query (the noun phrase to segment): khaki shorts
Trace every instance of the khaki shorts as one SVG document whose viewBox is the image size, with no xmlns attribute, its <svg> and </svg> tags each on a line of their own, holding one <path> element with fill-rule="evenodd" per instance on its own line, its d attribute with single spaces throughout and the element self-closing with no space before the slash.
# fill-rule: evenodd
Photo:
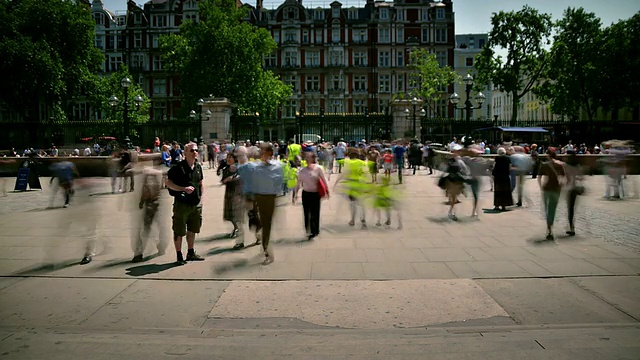
<svg viewBox="0 0 640 360">
<path fill-rule="evenodd" d="M 172 228 L 175 236 L 185 236 L 188 231 L 194 233 L 199 233 L 202 225 L 202 207 L 199 205 L 192 205 L 177 201 L 175 201 L 173 207 L 173 221 Z"/>
</svg>

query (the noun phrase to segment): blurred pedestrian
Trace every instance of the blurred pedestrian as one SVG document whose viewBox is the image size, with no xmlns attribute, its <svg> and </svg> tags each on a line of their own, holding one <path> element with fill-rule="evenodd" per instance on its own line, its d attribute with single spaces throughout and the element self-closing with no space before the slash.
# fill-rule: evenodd
<svg viewBox="0 0 640 360">
<path fill-rule="evenodd" d="M 538 179 L 538 183 L 543 195 L 543 204 L 546 217 L 547 227 L 547 240 L 554 240 L 553 230 L 552 229 L 562 187 L 562 179 L 561 177 L 565 175 L 563 163 L 557 160 L 556 149 L 550 146 L 547 151 L 548 161 L 542 164 Z"/>
<path fill-rule="evenodd" d="M 496 157 L 492 173 L 494 184 L 494 210 L 497 211 L 501 210 L 505 211 L 507 206 L 512 206 L 513 204 L 512 191 L 510 175 L 510 171 L 511 163 L 510 158 L 506 155 L 506 151 L 502 146 L 497 150 L 498 156 Z"/>
<path fill-rule="evenodd" d="M 142 230 L 137 232 L 134 236 L 134 241 L 133 246 L 134 256 L 132 260 L 135 263 L 143 261 L 143 252 L 148 244 L 152 226 L 155 223 L 158 229 L 158 240 L 156 244 L 157 252 L 158 257 L 165 254 L 168 243 L 169 236 L 165 224 L 165 218 L 161 216 L 162 208 L 160 205 L 161 191 L 163 183 L 162 160 L 155 161 L 153 166 L 145 167 L 142 172 L 142 187 L 140 198 L 138 203 L 138 207 L 142 212 Z"/>
<path fill-rule="evenodd" d="M 567 187 L 567 206 L 569 229 L 566 233 L 571 236 L 575 236 L 575 221 L 574 223 L 576 201 L 579 195 L 583 195 L 585 191 L 583 183 L 583 173 L 577 156 L 575 151 L 568 151 L 569 155 L 564 165 Z"/>
<path fill-rule="evenodd" d="M 326 178 L 321 167 L 317 165 L 317 155 L 314 153 L 309 153 L 306 158 L 307 162 L 307 166 L 299 171 L 298 175 L 296 189 L 302 189 L 302 202 L 303 208 L 305 229 L 309 240 L 311 240 L 319 235 L 320 231 L 320 220 L 321 198 L 319 190 L 320 182 L 324 183 L 324 188 L 328 190 Z M 330 196 L 327 190 L 326 197 Z"/>
</svg>

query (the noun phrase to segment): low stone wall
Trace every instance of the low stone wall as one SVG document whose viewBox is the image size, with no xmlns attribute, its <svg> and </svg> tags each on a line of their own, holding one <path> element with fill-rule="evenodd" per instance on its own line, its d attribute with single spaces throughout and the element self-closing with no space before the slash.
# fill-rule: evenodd
<svg viewBox="0 0 640 360">
<path fill-rule="evenodd" d="M 612 159 L 616 155 L 598 154 L 599 155 L 592 154 L 587 155 L 577 155 L 580 163 L 587 173 L 594 175 L 603 173 L 604 167 L 608 159 Z M 626 157 L 627 168 L 628 174 L 640 174 L 640 154 L 633 154 Z M 436 151 L 436 157 L 435 161 L 438 165 L 443 163 L 447 158 L 451 156 L 451 153 L 443 151 Z M 487 159 L 493 159 L 499 155 L 493 154 L 484 154 L 480 157 Z M 558 160 L 565 161 L 568 155 L 558 155 Z M 541 160 L 547 157 L 545 156 L 541 156 Z"/>
<path fill-rule="evenodd" d="M 16 177 L 19 169 L 25 161 L 33 160 L 39 176 L 51 176 L 50 167 L 53 163 L 64 161 L 69 161 L 74 163 L 80 175 L 84 177 L 106 177 L 110 176 L 112 162 L 114 161 L 112 157 L 108 156 L 95 156 L 85 157 L 82 156 L 78 157 L 49 157 L 39 158 L 17 157 L 4 157 L 0 158 L 0 177 Z M 160 158 L 161 154 L 140 154 L 137 158 L 138 165 L 142 165 L 156 159 Z"/>
</svg>

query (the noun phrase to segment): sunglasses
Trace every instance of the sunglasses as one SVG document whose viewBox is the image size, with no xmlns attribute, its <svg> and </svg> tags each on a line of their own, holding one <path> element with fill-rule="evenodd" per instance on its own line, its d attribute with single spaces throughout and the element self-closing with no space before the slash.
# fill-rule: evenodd
<svg viewBox="0 0 640 360">
<path fill-rule="evenodd" d="M 196 149 L 190 149 L 190 152 L 193 153 L 198 152 L 198 150 Z"/>
</svg>

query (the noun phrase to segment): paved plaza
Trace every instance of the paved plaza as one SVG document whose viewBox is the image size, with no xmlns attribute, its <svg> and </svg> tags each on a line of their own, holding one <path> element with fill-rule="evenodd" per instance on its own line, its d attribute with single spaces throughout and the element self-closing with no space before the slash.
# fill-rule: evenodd
<svg viewBox="0 0 640 360">
<path fill-rule="evenodd" d="M 262 351 L 265 358 L 357 358 L 424 358 L 424 351 L 431 351 L 435 358 L 510 358 L 522 353 L 531 358 L 637 358 L 640 312 L 640 200 L 603 201 L 604 176 L 587 178 L 588 193 L 578 201 L 576 238 L 565 236 L 564 203 L 559 206 L 555 242 L 544 241 L 545 232 L 536 180 L 527 180 L 525 206 L 501 213 L 481 213 L 478 219 L 471 218 L 471 199 L 462 197 L 457 210 L 459 221 L 449 221 L 443 192 L 436 186 L 437 178 L 422 170 L 396 187 L 402 195 L 403 228 L 376 226 L 373 211 L 367 212 L 368 228 L 350 227 L 348 202 L 337 193 L 322 204 L 321 235 L 309 243 L 304 235 L 301 204 L 292 205 L 289 197 L 280 199 L 273 232 L 275 263 L 262 266 L 258 245 L 232 252 L 233 240 L 225 237 L 233 228 L 222 220 L 223 191 L 213 170 L 205 170 L 204 228 L 196 240 L 196 251 L 207 259 L 177 267 L 173 250 L 158 258 L 150 245 L 144 263 L 132 264 L 131 237 L 139 229 L 138 193 L 112 194 L 108 179 L 97 179 L 98 186 L 67 208 L 47 209 L 50 195 L 47 181 L 42 181 L 45 190 L 14 194 L 7 183 L 7 195 L 0 198 L 0 337 L 0 351 L 8 359 L 46 356 L 52 348 L 72 357 L 102 349 L 111 358 L 167 358 L 187 355 L 193 358 L 236 358 Z M 85 249 L 87 232 L 83 225 L 87 216 L 97 217 L 97 254 L 89 265 L 78 265 Z M 492 209 L 492 192 L 485 181 L 480 207 Z M 162 202 L 169 210 L 171 198 L 166 194 Z M 170 214 L 164 213 L 164 225 L 170 227 Z M 120 354 L 109 349 L 114 346 L 122 347 Z"/>
</svg>

